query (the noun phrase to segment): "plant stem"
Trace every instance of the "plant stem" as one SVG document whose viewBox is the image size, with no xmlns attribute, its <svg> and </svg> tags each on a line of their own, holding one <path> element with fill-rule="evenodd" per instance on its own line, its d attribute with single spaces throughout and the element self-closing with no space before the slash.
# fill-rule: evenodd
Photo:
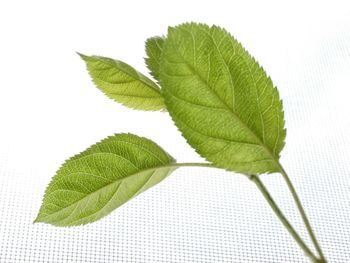
<svg viewBox="0 0 350 263">
<path fill-rule="evenodd" d="M 280 220 L 297 243 L 304 252 L 306 256 L 308 256 L 312 262 L 321 262 L 313 253 L 304 242 L 296 231 L 286 218 L 278 206 L 258 176 L 254 175 L 249 175 L 249 177 L 256 185 L 264 197 L 271 207 L 276 215 Z"/>
<path fill-rule="evenodd" d="M 326 262 L 326 260 L 324 256 L 321 248 L 312 229 L 304 209 L 299 198 L 293 185 L 286 172 L 280 164 L 281 172 L 281 173 L 289 189 L 296 204 L 303 221 L 310 237 L 320 257 L 321 262 Z"/>
<path fill-rule="evenodd" d="M 287 174 L 280 163 L 278 162 L 282 175 L 287 184 L 287 185 L 298 208 L 300 214 L 310 237 L 320 257 L 318 259 L 305 243 L 284 215 L 270 194 L 267 189 L 258 176 L 254 175 L 247 175 L 249 179 L 253 181 L 256 185 L 267 201 L 273 210 L 276 215 L 294 239 L 304 252 L 306 256 L 308 256 L 312 262 L 317 263 L 325 263 L 327 262 L 325 258 L 314 234 L 305 212 L 303 208 L 299 198 L 293 185 Z M 202 167 L 217 168 L 209 163 L 178 163 L 171 166 L 182 167 Z"/>
<path fill-rule="evenodd" d="M 203 167 L 216 168 L 218 168 L 209 163 L 175 163 L 170 166 L 181 167 Z"/>
</svg>

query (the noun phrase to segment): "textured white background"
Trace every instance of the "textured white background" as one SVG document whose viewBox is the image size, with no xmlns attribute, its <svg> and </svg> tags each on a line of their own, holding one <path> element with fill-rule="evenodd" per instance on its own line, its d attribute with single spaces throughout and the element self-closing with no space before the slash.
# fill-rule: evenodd
<svg viewBox="0 0 350 263">
<path fill-rule="evenodd" d="M 153 139 L 180 161 L 201 161 L 185 142 L 166 113 L 151 113 L 131 111 L 108 99 L 93 86 L 82 62 L 74 52 L 103 55 L 121 59 L 147 74 L 143 63 L 145 39 L 154 35 L 165 34 L 167 26 L 189 21 L 212 23 L 225 27 L 253 54 L 271 76 L 284 101 L 287 131 L 286 147 L 282 153 L 282 162 L 295 184 L 326 255 L 330 262 L 348 262 L 350 257 L 350 105 L 350 6 L 344 1 L 179 1 L 0 1 L 0 262 L 264 262 L 306 262 L 305 258 L 271 211 L 253 185 L 243 176 L 212 169 L 180 169 L 161 184 L 132 200 L 104 219 L 91 225 L 74 228 L 61 228 L 40 224 L 32 224 L 40 205 L 45 187 L 63 160 L 105 137 L 117 132 L 130 132 Z M 294 224 L 306 239 L 305 232 L 288 193 L 279 175 L 265 175 L 263 179 Z"/>
</svg>

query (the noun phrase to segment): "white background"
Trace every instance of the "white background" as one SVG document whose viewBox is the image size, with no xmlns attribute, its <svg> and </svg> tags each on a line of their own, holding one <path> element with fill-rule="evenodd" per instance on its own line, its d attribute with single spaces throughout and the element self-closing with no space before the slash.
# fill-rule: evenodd
<svg viewBox="0 0 350 263">
<path fill-rule="evenodd" d="M 242 176 L 212 170 L 196 169 L 180 170 L 162 184 L 133 200 L 103 220 L 88 226 L 69 229 L 60 229 L 50 226 L 31 224 L 38 210 L 45 187 L 61 163 L 70 156 L 109 135 L 120 132 L 130 132 L 153 139 L 180 161 L 196 161 L 200 159 L 181 136 L 166 113 L 154 113 L 129 110 L 107 98 L 93 86 L 82 62 L 75 52 L 108 56 L 123 60 L 147 75 L 143 60 L 145 39 L 152 36 L 166 34 L 167 26 L 192 21 L 220 25 L 232 33 L 264 67 L 280 90 L 286 114 L 287 138 L 282 160 L 300 193 L 326 254 L 332 262 L 346 262 L 350 257 L 349 205 L 350 167 L 350 117 L 350 7 L 347 1 L 89 1 L 13 1 L 0 1 L 0 262 L 155 262 L 260 262 L 304 262 L 305 258 L 273 215 L 253 186 Z M 263 177 L 296 226 L 304 231 L 278 175 Z"/>
</svg>

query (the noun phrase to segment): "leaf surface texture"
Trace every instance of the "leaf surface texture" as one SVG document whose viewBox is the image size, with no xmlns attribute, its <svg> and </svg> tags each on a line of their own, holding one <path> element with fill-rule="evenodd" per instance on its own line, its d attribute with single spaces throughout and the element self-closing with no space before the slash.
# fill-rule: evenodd
<svg viewBox="0 0 350 263">
<path fill-rule="evenodd" d="M 159 81 L 159 70 L 163 46 L 165 39 L 164 37 L 160 37 L 156 36 L 158 37 L 154 37 L 147 39 L 146 44 L 146 52 L 147 56 L 145 60 L 147 66 L 150 71 L 151 75 L 158 81 Z"/>
<path fill-rule="evenodd" d="M 41 222 L 48 223 L 59 226 L 71 226 L 85 224 L 95 221 L 105 216 L 118 207 L 140 193 L 155 185 L 167 177 L 176 167 L 174 164 L 175 160 L 155 143 L 147 139 L 130 134 L 117 134 L 101 141 L 78 155 L 75 156 L 65 162 L 53 178 L 46 191 L 36 222 Z"/>
<path fill-rule="evenodd" d="M 166 106 L 169 113 L 187 141 L 201 156 L 218 167 L 237 172 L 255 174 L 276 172 L 280 171 L 278 160 L 283 147 L 286 134 L 284 127 L 284 114 L 278 92 L 264 70 L 234 38 L 224 30 L 216 26 L 211 27 L 202 24 L 188 23 L 173 28 L 169 28 L 167 37 L 163 46 L 160 69 L 160 81 Z"/>
<path fill-rule="evenodd" d="M 88 71 L 95 85 L 110 98 L 132 109 L 156 111 L 164 108 L 164 102 L 157 84 L 124 62 L 105 57 L 97 56 L 87 56 L 79 54 L 86 63 Z"/>
</svg>

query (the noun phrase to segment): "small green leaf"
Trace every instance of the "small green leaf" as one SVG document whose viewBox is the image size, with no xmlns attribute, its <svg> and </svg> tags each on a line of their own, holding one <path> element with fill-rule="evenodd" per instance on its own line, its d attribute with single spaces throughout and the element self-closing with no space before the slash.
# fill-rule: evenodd
<svg viewBox="0 0 350 263">
<path fill-rule="evenodd" d="M 201 24 L 190 23 L 181 25 L 174 28 L 169 28 L 167 37 L 164 43 L 160 68 L 160 81 L 165 102 L 168 111 L 175 123 L 189 143 L 200 155 L 218 167 L 237 172 L 252 174 L 279 172 L 280 168 L 278 158 L 283 147 L 286 134 L 284 127 L 284 114 L 278 92 L 265 72 L 241 45 L 226 31 L 216 26 L 211 27 Z"/>
<path fill-rule="evenodd" d="M 146 44 L 146 52 L 147 56 L 145 60 L 147 66 L 150 71 L 151 75 L 158 81 L 159 81 L 159 70 L 162 51 L 165 39 L 166 38 L 157 36 L 158 37 L 154 37 L 147 39 Z"/>
<path fill-rule="evenodd" d="M 107 138 L 89 148 L 80 154 L 73 157 L 65 162 L 53 178 L 46 191 L 41 208 L 35 222 L 41 222 L 48 223 L 59 226 L 72 226 L 90 223 L 103 217 L 135 196 L 160 182 L 168 176 L 176 167 L 175 160 L 155 143 L 145 138 L 130 134 L 118 134 Z"/>
<path fill-rule="evenodd" d="M 88 56 L 79 54 L 84 61 L 86 62 L 87 68 L 92 79 L 96 86 L 110 98 L 130 108 L 141 110 L 147 110 L 154 111 L 163 109 L 165 107 L 163 99 L 160 94 L 160 90 L 157 84 L 124 62 L 104 57 L 96 56 Z"/>
</svg>

